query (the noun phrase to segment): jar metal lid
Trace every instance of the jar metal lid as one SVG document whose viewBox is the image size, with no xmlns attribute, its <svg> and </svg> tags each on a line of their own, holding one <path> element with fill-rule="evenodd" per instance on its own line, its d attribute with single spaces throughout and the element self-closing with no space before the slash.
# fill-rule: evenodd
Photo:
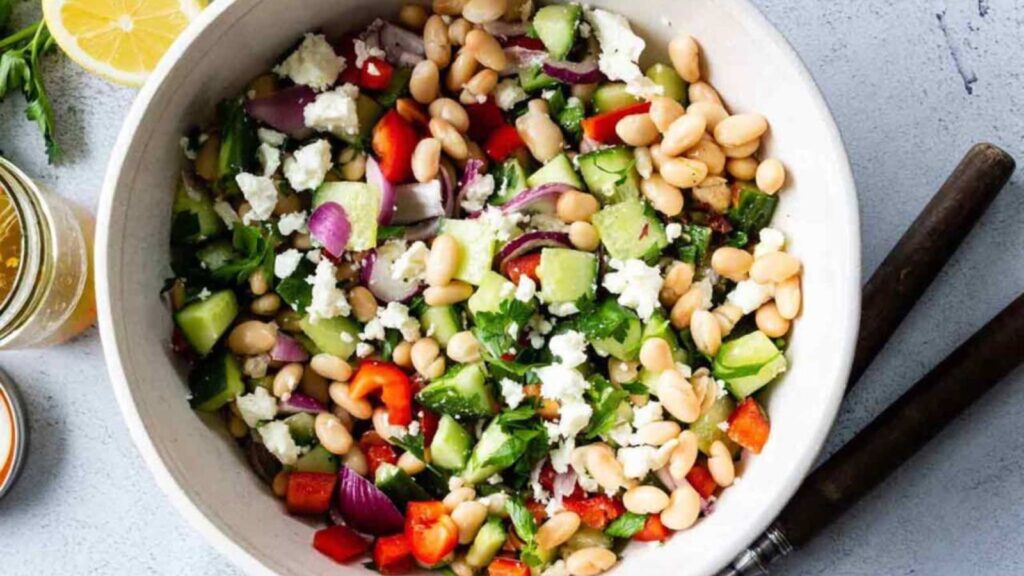
<svg viewBox="0 0 1024 576">
<path fill-rule="evenodd" d="M 0 499 L 6 494 L 14 484 L 24 461 L 27 444 L 27 428 L 25 416 L 14 382 L 0 369 Z"/>
</svg>

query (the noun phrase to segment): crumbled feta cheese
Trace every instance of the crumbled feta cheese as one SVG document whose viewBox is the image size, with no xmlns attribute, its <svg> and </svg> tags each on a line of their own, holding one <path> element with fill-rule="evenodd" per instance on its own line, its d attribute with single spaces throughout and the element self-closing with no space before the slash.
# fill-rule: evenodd
<svg viewBox="0 0 1024 576">
<path fill-rule="evenodd" d="M 283 145 L 286 139 L 286 135 L 275 130 L 261 127 L 257 131 L 257 135 L 260 142 L 275 147 L 279 147 Z"/>
<path fill-rule="evenodd" d="M 645 76 L 640 76 L 630 79 L 626 86 L 627 93 L 647 101 L 650 101 L 664 94 L 664 87 Z"/>
<path fill-rule="evenodd" d="M 619 449 L 617 453 L 617 459 L 623 466 L 623 473 L 628 478 L 640 479 L 646 477 L 651 470 L 657 451 L 654 447 L 648 446 L 637 446 L 633 447 L 624 447 Z"/>
<path fill-rule="evenodd" d="M 296 444 L 291 434 L 289 426 L 284 421 L 276 420 L 265 424 L 258 429 L 266 449 L 278 459 L 283 465 L 294 465 L 297 461 L 302 452 L 301 448 Z M 340 422 L 335 419 L 328 422 L 328 425 L 341 426 Z"/>
<path fill-rule="evenodd" d="M 572 399 L 574 400 L 563 401 L 559 410 L 559 430 L 562 437 L 566 438 L 570 438 L 575 436 L 589 424 L 593 411 L 592 407 L 584 401 Z"/>
<path fill-rule="evenodd" d="M 263 143 L 257 148 L 257 156 L 260 163 L 263 168 L 263 175 L 269 177 L 276 173 L 281 164 L 281 153 L 279 149 L 270 145 Z"/>
<path fill-rule="evenodd" d="M 536 284 L 532 278 L 525 274 L 522 274 L 520 278 L 515 290 L 515 298 L 519 301 L 526 303 L 532 301 L 536 294 Z"/>
<path fill-rule="evenodd" d="M 263 421 L 272 420 L 277 414 L 278 404 L 277 399 L 268 392 L 266 388 L 260 387 L 256 387 L 252 393 L 238 396 L 235 402 L 240 414 L 247 425 L 251 428 L 255 428 L 259 422 Z"/>
<path fill-rule="evenodd" d="M 464 486 L 465 482 L 461 477 L 457 475 L 453 475 L 448 482 L 449 491 L 453 491 Z"/>
<path fill-rule="evenodd" d="M 418 436 L 421 431 L 421 425 L 419 421 L 414 420 L 408 425 L 407 429 L 408 435 L 413 436 Z"/>
<path fill-rule="evenodd" d="M 197 157 L 197 151 L 191 147 L 191 140 L 186 136 L 182 136 L 179 142 L 180 146 L 181 147 L 186 158 L 190 160 L 195 160 Z"/>
<path fill-rule="evenodd" d="M 319 91 L 325 90 L 334 84 L 346 64 L 345 58 L 336 54 L 324 35 L 318 34 L 306 34 L 303 41 L 297 49 L 273 70 L 281 77 L 286 77 L 292 80 L 295 84 L 308 86 Z"/>
<path fill-rule="evenodd" d="M 640 176 L 645 179 L 650 178 L 654 172 L 653 159 L 649 148 L 645 146 L 641 146 L 634 148 L 634 156 L 636 168 Z"/>
<path fill-rule="evenodd" d="M 579 32 L 582 38 L 590 38 L 592 33 L 592 28 L 589 23 L 585 22 L 580 22 L 579 27 Z"/>
<path fill-rule="evenodd" d="M 570 573 L 564 560 L 557 560 L 543 571 L 542 576 L 570 576 Z"/>
<path fill-rule="evenodd" d="M 727 432 L 729 428 L 729 424 L 728 421 L 721 421 L 716 425 L 718 429 L 722 431 L 723 432 Z"/>
<path fill-rule="evenodd" d="M 751 279 L 747 279 L 737 283 L 734 289 L 726 295 L 727 301 L 733 304 L 742 310 L 744 314 L 748 314 L 756 310 L 763 304 L 767 302 L 774 296 L 774 284 L 760 284 Z"/>
<path fill-rule="evenodd" d="M 525 220 L 525 215 L 518 213 L 512 213 L 506 214 L 499 208 L 495 206 L 489 206 L 480 213 L 478 220 L 488 226 L 494 233 L 497 240 L 504 242 L 512 238 L 513 234 L 517 231 L 517 227 Z"/>
<path fill-rule="evenodd" d="M 297 212 L 293 212 L 281 215 L 278 222 L 278 229 L 281 235 L 286 237 L 297 232 L 305 232 L 307 229 L 307 214 L 304 210 Z"/>
<path fill-rule="evenodd" d="M 632 423 L 634 427 L 639 428 L 647 424 L 663 420 L 663 409 L 661 404 L 656 401 L 649 401 L 645 406 L 633 408 L 633 418 Z"/>
<path fill-rule="evenodd" d="M 587 350 L 587 342 L 583 334 L 574 330 L 570 330 L 552 337 L 549 344 L 549 348 L 554 356 L 560 359 L 562 365 L 572 368 L 579 366 L 585 363 L 587 359 L 586 348 Z"/>
<path fill-rule="evenodd" d="M 236 224 L 240 222 L 239 216 L 229 202 L 219 199 L 214 202 L 213 208 L 216 214 L 221 218 L 228 230 L 232 230 Z"/>
<path fill-rule="evenodd" d="M 416 241 L 397 258 L 392 265 L 391 275 L 394 280 L 412 281 L 424 278 L 426 270 L 426 263 L 430 253 L 429 249 L 423 241 Z"/>
<path fill-rule="evenodd" d="M 660 306 L 659 295 L 663 282 L 659 269 L 648 265 L 640 259 L 631 259 L 624 262 L 616 259 L 611 259 L 608 266 L 616 271 L 606 274 L 602 285 L 613 294 L 618 294 L 618 303 L 626 307 L 634 309 L 643 321 L 647 321 L 656 309 Z"/>
<path fill-rule="evenodd" d="M 488 174 L 479 176 L 464 187 L 465 196 L 461 204 L 462 208 L 468 212 L 476 212 L 482 210 L 486 201 L 495 192 L 495 181 L 492 175 Z"/>
<path fill-rule="evenodd" d="M 503 378 L 500 382 L 501 392 L 506 404 L 513 409 L 517 408 L 525 398 L 523 385 L 508 378 Z"/>
<path fill-rule="evenodd" d="M 320 249 L 315 249 L 306 253 L 306 259 L 315 264 L 319 263 L 322 257 L 322 253 Z"/>
<path fill-rule="evenodd" d="M 260 378 L 265 377 L 271 360 L 269 354 L 259 354 L 261 355 L 250 356 L 246 358 L 243 364 L 243 373 L 252 378 Z"/>
<path fill-rule="evenodd" d="M 759 233 L 759 242 L 755 245 L 753 254 L 755 259 L 769 253 L 781 251 L 785 245 L 785 235 L 780 231 L 773 228 L 762 228 Z"/>
<path fill-rule="evenodd" d="M 366 342 L 359 342 L 356 347 L 356 353 L 359 358 L 366 358 L 374 353 L 374 347 Z"/>
<path fill-rule="evenodd" d="M 361 69 L 366 61 L 371 58 L 377 58 L 383 60 L 386 58 L 385 52 L 378 47 L 369 45 L 364 41 L 360 39 L 355 39 L 353 43 L 356 58 L 355 67 Z"/>
<path fill-rule="evenodd" d="M 565 232 L 569 229 L 567 224 L 555 216 L 548 214 L 539 213 L 531 216 L 529 222 L 530 227 L 536 230 L 542 231 Z"/>
<path fill-rule="evenodd" d="M 665 228 L 666 237 L 670 243 L 681 237 L 682 233 L 682 224 L 675 222 L 668 224 Z"/>
<path fill-rule="evenodd" d="M 599 69 L 612 81 L 617 80 L 628 81 L 643 75 L 637 63 L 645 47 L 645 42 L 633 32 L 628 20 L 624 16 L 599 9 L 587 12 L 588 21 L 595 28 L 601 51 L 599 58 Z"/>
<path fill-rule="evenodd" d="M 358 135 L 360 128 L 356 102 L 359 95 L 359 88 L 351 84 L 346 84 L 334 90 L 319 94 L 313 102 L 305 106 L 303 113 L 305 125 L 318 131 L 330 133 L 340 138 Z"/>
<path fill-rule="evenodd" d="M 546 340 L 545 336 L 553 330 L 553 325 L 541 315 L 537 314 L 530 319 L 528 336 L 531 346 L 535 349 L 542 349 Z"/>
<path fill-rule="evenodd" d="M 351 343 L 354 341 L 354 337 L 348 332 L 342 332 L 341 335 L 341 340 L 346 343 Z"/>
<path fill-rule="evenodd" d="M 386 335 L 384 327 L 379 317 L 375 317 L 365 324 L 363 331 L 359 335 L 360 339 L 364 341 L 381 340 L 381 341 L 385 339 Z M 378 307 L 378 315 L 380 311 Z"/>
<path fill-rule="evenodd" d="M 197 295 L 197 297 L 200 301 L 204 301 L 208 299 L 212 294 L 209 289 L 204 287 Z"/>
<path fill-rule="evenodd" d="M 251 208 L 242 219 L 243 223 L 247 225 L 256 222 L 265 220 L 271 216 L 278 200 L 278 192 L 272 180 L 264 176 L 257 176 L 244 172 L 236 175 L 235 179 L 243 195 Z"/>
<path fill-rule="evenodd" d="M 565 302 L 561 303 L 550 303 L 547 310 L 553 315 L 559 317 L 567 317 L 580 312 L 574 302 Z"/>
<path fill-rule="evenodd" d="M 321 319 L 327 319 L 339 316 L 348 316 L 351 312 L 351 308 L 348 302 L 344 291 L 336 286 L 336 269 L 333 263 L 327 259 L 322 259 L 317 265 L 315 276 L 306 279 L 312 286 L 312 301 L 308 309 L 310 322 L 315 324 Z"/>
<path fill-rule="evenodd" d="M 624 422 L 615 426 L 609 431 L 607 436 L 619 446 L 630 446 L 633 435 L 633 427 L 628 423 Z"/>
<path fill-rule="evenodd" d="M 550 453 L 550 463 L 555 472 L 561 474 L 566 473 L 569 469 L 571 462 L 571 455 L 575 448 L 575 438 L 568 438 Z"/>
<path fill-rule="evenodd" d="M 274 265 L 274 273 L 277 278 L 282 279 L 290 277 L 295 271 L 303 258 L 303 254 L 295 249 L 289 249 L 275 256 Z"/>
<path fill-rule="evenodd" d="M 561 402 L 576 399 L 581 399 L 589 384 L 579 371 L 557 363 L 534 370 L 541 384 L 541 397 Z"/>
<path fill-rule="evenodd" d="M 333 165 L 330 145 L 328 141 L 323 138 L 296 150 L 284 163 L 284 174 L 292 188 L 297 191 L 314 190 L 322 184 L 327 173 Z"/>
<path fill-rule="evenodd" d="M 713 291 L 712 280 L 707 276 L 693 285 L 694 286 L 701 290 L 702 299 L 700 303 L 699 308 L 703 310 L 707 310 L 711 308 L 712 304 Z"/>
<path fill-rule="evenodd" d="M 496 103 L 500 109 L 507 111 L 511 110 L 519 103 L 528 99 L 528 95 L 522 87 L 517 79 L 509 78 L 499 83 L 495 89 L 495 97 Z"/>
<path fill-rule="evenodd" d="M 496 485 L 500 484 L 503 480 L 500 474 L 495 474 L 487 478 L 487 483 L 491 485 Z"/>
<path fill-rule="evenodd" d="M 392 328 L 400 331 L 404 340 L 408 342 L 412 342 L 420 339 L 420 325 L 419 321 L 409 315 L 409 308 L 405 305 L 399 302 L 389 302 L 386 307 L 378 308 L 378 317 L 383 328 Z"/>
</svg>

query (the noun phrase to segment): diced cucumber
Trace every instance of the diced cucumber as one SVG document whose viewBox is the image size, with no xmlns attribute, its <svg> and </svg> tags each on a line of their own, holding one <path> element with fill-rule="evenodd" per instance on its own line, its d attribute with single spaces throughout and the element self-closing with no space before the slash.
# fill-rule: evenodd
<svg viewBox="0 0 1024 576">
<path fill-rule="evenodd" d="M 739 338 L 723 343 L 714 360 L 712 369 L 715 377 L 725 381 L 730 392 L 738 398 L 742 399 L 758 390 L 773 380 L 787 368 L 787 362 L 784 356 L 770 339 L 760 331 L 755 331 Z"/>
<path fill-rule="evenodd" d="M 484 370 L 480 364 L 461 364 L 451 368 L 443 376 L 421 390 L 417 395 L 417 400 L 425 407 L 435 412 L 459 418 L 477 418 L 493 415 L 498 409 L 490 388 L 487 384 Z"/>
<path fill-rule="evenodd" d="M 561 555 L 566 558 L 576 551 L 589 548 L 598 548 L 611 549 L 614 544 L 613 538 L 602 531 L 594 528 L 583 526 L 568 539 L 561 547 Z"/>
<path fill-rule="evenodd" d="M 356 346 L 359 341 L 358 336 L 360 330 L 357 323 L 346 317 L 338 317 L 326 319 L 319 319 L 316 323 L 312 322 L 308 316 L 304 316 L 300 322 L 300 326 L 304 334 L 309 337 L 320 351 L 345 359 L 349 358 L 355 350 Z"/>
<path fill-rule="evenodd" d="M 477 533 L 465 557 L 466 563 L 474 569 L 481 569 L 488 565 L 500 550 L 508 538 L 503 522 L 499 517 L 491 516 Z"/>
<path fill-rule="evenodd" d="M 684 107 L 688 105 L 687 83 L 682 79 L 672 66 L 668 66 L 660 63 L 656 63 L 647 69 L 645 76 L 663 88 L 663 96 L 679 101 Z"/>
<path fill-rule="evenodd" d="M 206 193 L 199 190 L 190 189 L 183 181 L 179 183 L 172 207 L 172 214 L 176 221 L 182 215 L 192 214 L 197 220 L 199 228 L 197 232 L 186 237 L 176 239 L 187 242 L 198 242 L 218 235 L 225 231 L 224 222 L 214 210 L 212 200 Z"/>
<path fill-rule="evenodd" d="M 544 248 L 541 252 L 541 258 L 537 273 L 541 280 L 541 290 L 539 294 L 541 300 L 548 303 L 574 302 L 585 296 L 594 294 L 596 290 L 596 280 L 598 265 L 596 256 L 591 253 L 561 248 Z"/>
<path fill-rule="evenodd" d="M 301 472 L 312 472 L 332 474 L 336 474 L 339 469 L 339 461 L 338 457 L 330 452 L 323 445 L 318 445 L 307 453 L 299 457 L 295 464 L 295 470 Z"/>
<path fill-rule="evenodd" d="M 453 306 L 430 306 L 425 309 L 419 318 L 423 332 L 432 336 L 442 347 L 446 347 L 450 339 L 464 328 L 457 309 Z"/>
<path fill-rule="evenodd" d="M 739 447 L 729 439 L 725 431 L 720 428 L 720 424 L 726 421 L 736 407 L 735 401 L 728 396 L 723 396 L 714 403 L 709 410 L 696 421 L 690 425 L 690 429 L 698 437 L 698 449 L 705 454 L 709 454 L 710 447 L 716 441 L 722 441 L 733 453 L 737 452 Z"/>
<path fill-rule="evenodd" d="M 354 135 L 345 135 L 341 138 L 350 144 L 359 147 L 363 146 L 371 137 L 372 131 L 383 111 L 382 105 L 365 94 L 360 93 L 356 101 L 356 111 L 359 122 L 360 129 L 358 134 Z"/>
<path fill-rule="evenodd" d="M 536 12 L 533 21 L 533 27 L 538 37 L 543 43 L 553 59 L 559 60 L 564 59 L 572 48 L 576 38 L 576 34 L 582 15 L 582 7 L 578 4 L 545 5 Z"/>
<path fill-rule="evenodd" d="M 601 303 L 596 313 L 600 315 L 604 314 L 617 317 L 623 315 L 627 316 L 629 324 L 626 337 L 620 341 L 612 337 L 593 340 L 592 345 L 600 353 L 609 355 L 619 360 L 626 361 L 636 360 L 642 341 L 642 325 L 636 313 L 629 309 L 622 306 L 614 298 L 608 298 Z"/>
<path fill-rule="evenodd" d="M 729 210 L 728 217 L 735 228 L 744 232 L 750 237 L 754 237 L 764 228 L 769 226 L 779 201 L 779 195 L 769 195 L 761 191 L 754 184 L 746 183 L 741 185 L 737 201 L 734 207 Z"/>
<path fill-rule="evenodd" d="M 326 182 L 318 188 L 313 197 L 313 207 L 315 208 L 326 202 L 335 202 L 343 207 L 351 227 L 351 233 L 345 249 L 355 251 L 368 250 L 374 248 L 377 242 L 377 226 L 380 207 L 380 192 L 376 187 L 365 183 L 355 182 Z"/>
<path fill-rule="evenodd" d="M 303 412 L 291 415 L 283 420 L 288 426 L 291 434 L 296 443 L 300 445 L 311 445 L 316 438 L 314 426 L 315 422 L 315 417 L 311 414 Z"/>
<path fill-rule="evenodd" d="M 502 205 L 512 198 L 519 192 L 527 188 L 527 177 L 521 161 L 517 157 L 512 157 L 494 168 L 493 173 L 496 185 L 496 193 L 491 197 L 490 202 L 496 205 Z"/>
<path fill-rule="evenodd" d="M 445 413 L 439 420 L 438 427 L 430 445 L 431 462 L 436 465 L 446 470 L 457 471 L 461 470 L 465 465 L 471 450 L 472 436 L 453 418 Z"/>
<path fill-rule="evenodd" d="M 540 64 L 521 68 L 519 72 L 519 79 L 521 87 L 527 92 L 534 92 L 556 86 L 560 83 L 558 80 L 544 73 Z"/>
<path fill-rule="evenodd" d="M 605 204 L 612 204 L 640 197 L 639 185 L 640 179 L 636 169 L 634 155 L 631 148 L 624 146 L 616 146 L 595 151 L 582 155 L 578 159 L 581 173 L 589 191 Z"/>
<path fill-rule="evenodd" d="M 642 341 L 657 337 L 665 340 L 671 349 L 674 360 L 684 364 L 688 363 L 688 356 L 686 350 L 682 348 L 679 342 L 678 336 L 667 318 L 660 312 L 655 312 L 647 322 L 644 327 Z"/>
<path fill-rule="evenodd" d="M 467 302 L 467 306 L 470 312 L 475 315 L 481 312 L 494 312 L 499 309 L 501 302 L 513 296 L 516 286 L 505 277 L 495 271 L 488 271 L 477 289 Z"/>
<path fill-rule="evenodd" d="M 496 240 L 493 229 L 484 222 L 477 220 L 455 220 L 447 219 L 442 223 L 441 232 L 452 236 L 458 245 L 458 263 L 454 278 L 479 287 L 487 272 L 491 271 L 496 248 Z"/>
<path fill-rule="evenodd" d="M 174 317 L 177 324 L 188 342 L 201 355 L 208 354 L 231 325 L 239 311 L 237 299 L 232 289 L 216 292 L 206 299 L 193 302 L 176 313 Z"/>
<path fill-rule="evenodd" d="M 645 386 L 650 394 L 657 389 L 658 380 L 661 376 L 663 372 L 657 372 L 642 368 L 638 375 L 637 381 Z"/>
<path fill-rule="evenodd" d="M 663 225 L 657 217 L 648 214 L 644 204 L 638 200 L 630 200 L 606 207 L 593 216 L 592 222 L 598 231 L 602 242 L 611 257 L 621 260 L 642 259 L 658 255 L 668 242 Z"/>
<path fill-rule="evenodd" d="M 462 474 L 463 480 L 470 484 L 475 484 L 483 481 L 495 474 L 502 471 L 504 467 L 486 463 L 496 454 L 503 450 L 511 437 L 506 433 L 495 419 L 487 426 L 473 450 L 469 460 Z"/>
<path fill-rule="evenodd" d="M 410 475 L 396 465 L 386 462 L 381 462 L 375 472 L 375 485 L 387 495 L 396 505 L 401 510 L 405 510 L 408 503 L 415 501 L 426 501 L 431 499 L 426 490 L 417 484 Z"/>
<path fill-rule="evenodd" d="M 191 394 L 190 405 L 196 410 L 206 412 L 215 412 L 245 391 L 245 387 L 241 377 L 241 371 L 237 361 L 233 355 L 225 350 L 202 359 L 192 370 L 189 375 L 189 386 Z"/>
<path fill-rule="evenodd" d="M 197 251 L 196 256 L 203 265 L 205 269 L 212 272 L 216 270 L 233 259 L 236 255 L 231 242 L 227 241 L 218 241 L 207 245 Z"/>
<path fill-rule="evenodd" d="M 642 99 L 627 92 L 625 83 L 603 83 L 595 91 L 592 97 L 592 101 L 595 113 L 600 114 L 612 111 L 632 105 L 641 103 Z"/>
<path fill-rule="evenodd" d="M 223 100 L 218 106 L 217 115 L 221 125 L 220 134 L 220 146 L 218 156 L 218 186 L 224 189 L 237 190 L 235 175 L 244 172 L 251 172 L 257 163 L 257 149 L 259 144 L 255 122 L 248 116 L 240 99 Z"/>
<path fill-rule="evenodd" d="M 535 172 L 528 178 L 527 183 L 530 187 L 534 187 L 549 183 L 564 183 L 577 189 L 583 189 L 583 183 L 573 167 L 572 162 L 568 159 L 567 155 L 563 153 L 555 157 Z"/>
</svg>

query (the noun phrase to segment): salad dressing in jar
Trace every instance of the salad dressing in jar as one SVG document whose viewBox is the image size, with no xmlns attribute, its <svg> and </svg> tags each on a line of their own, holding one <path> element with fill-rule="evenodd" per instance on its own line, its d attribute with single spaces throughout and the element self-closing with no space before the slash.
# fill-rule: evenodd
<svg viewBox="0 0 1024 576">
<path fill-rule="evenodd" d="M 91 265 L 91 248 L 93 228 L 91 216 L 82 209 L 40 188 L 21 171 L 4 159 L 0 157 L 0 350 L 46 346 L 61 343 L 80 333 L 93 324 L 96 316 Z"/>
</svg>

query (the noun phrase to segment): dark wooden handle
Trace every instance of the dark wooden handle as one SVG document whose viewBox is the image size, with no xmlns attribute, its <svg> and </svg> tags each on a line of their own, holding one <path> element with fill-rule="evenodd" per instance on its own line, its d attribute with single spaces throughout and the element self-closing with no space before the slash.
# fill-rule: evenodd
<svg viewBox="0 0 1024 576">
<path fill-rule="evenodd" d="M 934 368 L 818 469 L 810 475 L 775 522 L 790 542 L 796 548 L 804 544 L 884 480 L 951 422 L 1024 360 L 1024 293 Z"/>
<path fill-rule="evenodd" d="M 1008 153 L 991 144 L 983 143 L 974 145 L 933 198 L 904 234 L 864 287 L 859 338 L 847 390 L 849 392 L 970 231 L 1013 173 L 1016 162 Z"/>
</svg>

